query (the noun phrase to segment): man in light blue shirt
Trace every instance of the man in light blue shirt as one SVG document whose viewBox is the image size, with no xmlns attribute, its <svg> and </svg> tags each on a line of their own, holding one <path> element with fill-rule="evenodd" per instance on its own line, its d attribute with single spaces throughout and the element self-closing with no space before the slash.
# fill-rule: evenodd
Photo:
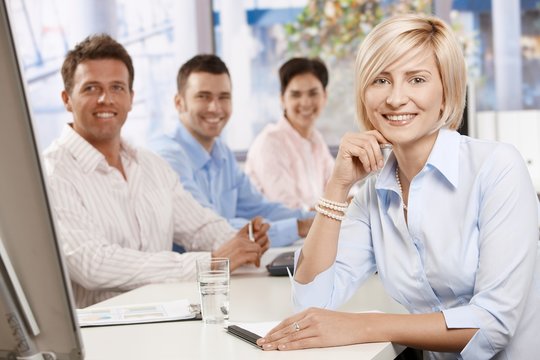
<svg viewBox="0 0 540 360">
<path fill-rule="evenodd" d="M 313 213 L 299 209 L 291 209 L 279 203 L 268 201 L 251 183 L 248 177 L 240 168 L 233 153 L 219 137 L 231 115 L 232 109 L 230 76 L 226 65 L 216 55 L 198 55 L 186 62 L 180 69 L 177 80 L 178 92 L 175 97 L 175 104 L 181 120 L 173 131 L 152 141 L 150 147 L 167 161 L 179 175 L 183 185 L 203 206 L 211 208 L 222 216 L 228 219 L 232 226 L 239 228 L 255 216 L 261 216 L 270 222 L 269 236 L 272 246 L 286 246 L 298 239 L 306 236 L 313 219 Z"/>
</svg>

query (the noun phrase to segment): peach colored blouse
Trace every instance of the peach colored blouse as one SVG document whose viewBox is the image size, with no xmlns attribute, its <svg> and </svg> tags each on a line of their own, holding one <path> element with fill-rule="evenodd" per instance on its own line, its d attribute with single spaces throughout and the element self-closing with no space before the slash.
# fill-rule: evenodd
<svg viewBox="0 0 540 360">
<path fill-rule="evenodd" d="M 310 208 L 314 206 L 322 194 L 333 169 L 334 160 L 320 132 L 314 129 L 309 139 L 301 136 L 290 124 L 285 117 L 275 123 L 267 125 L 255 140 L 248 152 L 245 166 L 245 170 L 255 185 L 269 200 L 282 202 L 288 206 L 295 208 L 299 207 Z"/>
</svg>

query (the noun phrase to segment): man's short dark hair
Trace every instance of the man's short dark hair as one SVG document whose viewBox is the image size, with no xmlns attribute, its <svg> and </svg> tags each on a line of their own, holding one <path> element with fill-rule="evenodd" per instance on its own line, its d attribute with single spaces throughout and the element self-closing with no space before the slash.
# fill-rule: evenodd
<svg viewBox="0 0 540 360">
<path fill-rule="evenodd" d="M 127 67 L 129 75 L 129 89 L 133 91 L 134 70 L 131 57 L 123 46 L 107 34 L 98 34 L 89 36 L 68 52 L 64 60 L 61 70 L 65 90 L 70 94 L 73 87 L 73 78 L 78 65 L 88 60 L 113 59 L 123 62 Z"/>
<path fill-rule="evenodd" d="M 212 54 L 201 54 L 193 57 L 181 66 L 177 75 L 177 92 L 182 94 L 185 89 L 189 76 L 193 73 L 204 72 L 217 75 L 222 74 L 227 74 L 231 78 L 226 64 L 217 56 Z"/>
<path fill-rule="evenodd" d="M 281 93 L 283 95 L 291 80 L 296 76 L 308 73 L 313 74 L 321 83 L 324 89 L 326 89 L 329 77 L 327 68 L 322 60 L 315 58 L 296 57 L 290 59 L 281 66 L 279 70 Z"/>
</svg>

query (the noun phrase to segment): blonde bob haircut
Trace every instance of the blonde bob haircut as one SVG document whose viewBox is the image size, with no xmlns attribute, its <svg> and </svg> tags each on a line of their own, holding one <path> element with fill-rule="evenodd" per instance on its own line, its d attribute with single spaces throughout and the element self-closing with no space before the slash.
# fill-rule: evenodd
<svg viewBox="0 0 540 360">
<path fill-rule="evenodd" d="M 453 32 L 448 25 L 437 17 L 413 14 L 394 16 L 382 22 L 371 31 L 362 43 L 357 54 L 355 69 L 355 84 L 356 106 L 358 121 L 366 130 L 373 130 L 374 128 L 368 116 L 365 105 L 365 91 L 371 85 L 378 75 L 396 61 L 411 53 L 411 48 L 417 55 L 427 50 L 433 53 L 441 78 L 443 90 L 443 108 L 439 120 L 443 126 L 455 130 L 461 125 L 466 98 L 466 67 L 464 57 L 460 46 Z"/>
</svg>

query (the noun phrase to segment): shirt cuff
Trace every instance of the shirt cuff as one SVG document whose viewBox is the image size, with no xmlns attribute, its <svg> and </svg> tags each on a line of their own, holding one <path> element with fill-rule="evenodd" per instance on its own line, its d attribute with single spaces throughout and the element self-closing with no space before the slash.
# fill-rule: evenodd
<svg viewBox="0 0 540 360">
<path fill-rule="evenodd" d="M 268 232 L 268 235 L 271 242 L 271 247 L 278 247 L 287 246 L 299 239 L 298 230 L 298 226 L 296 218 L 290 218 L 282 220 L 270 222 L 270 228 Z"/>
<path fill-rule="evenodd" d="M 316 213 L 315 211 L 303 210 L 302 209 L 301 214 L 299 218 L 302 219 L 300 220 L 307 219 L 315 217 Z"/>
<path fill-rule="evenodd" d="M 186 252 L 181 254 L 174 252 L 174 254 L 179 265 L 181 271 L 174 271 L 169 278 L 164 281 L 168 283 L 181 281 L 196 280 L 197 269 L 196 264 L 197 260 L 211 260 L 211 252 L 197 252 Z"/>
<path fill-rule="evenodd" d="M 467 305 L 443 310 L 443 314 L 445 318 L 447 329 L 461 328 L 480 328 L 474 312 L 471 308 L 471 305 Z"/>
<path fill-rule="evenodd" d="M 324 308 L 329 304 L 334 282 L 335 270 L 335 265 L 332 265 L 331 267 L 317 275 L 312 282 L 306 284 L 302 284 L 293 279 L 291 280 L 292 284 L 292 295 L 294 308 L 296 312 L 312 307 L 319 307 Z M 294 263 L 296 268 L 299 256 L 302 249 L 298 249 L 295 253 L 295 258 Z"/>
<path fill-rule="evenodd" d="M 234 218 L 230 219 L 227 219 L 230 225 L 235 229 L 240 229 L 247 224 L 250 220 L 243 218 Z"/>
<path fill-rule="evenodd" d="M 446 325 L 448 329 L 465 328 L 477 328 L 478 330 L 465 347 L 460 354 L 460 359 L 479 359 L 479 354 L 486 355 L 486 359 L 493 357 L 496 353 L 485 331 L 482 330 L 479 324 L 478 317 L 478 313 L 474 311 L 474 305 L 467 305 L 459 307 L 443 310 L 443 314 L 445 318 Z"/>
</svg>

